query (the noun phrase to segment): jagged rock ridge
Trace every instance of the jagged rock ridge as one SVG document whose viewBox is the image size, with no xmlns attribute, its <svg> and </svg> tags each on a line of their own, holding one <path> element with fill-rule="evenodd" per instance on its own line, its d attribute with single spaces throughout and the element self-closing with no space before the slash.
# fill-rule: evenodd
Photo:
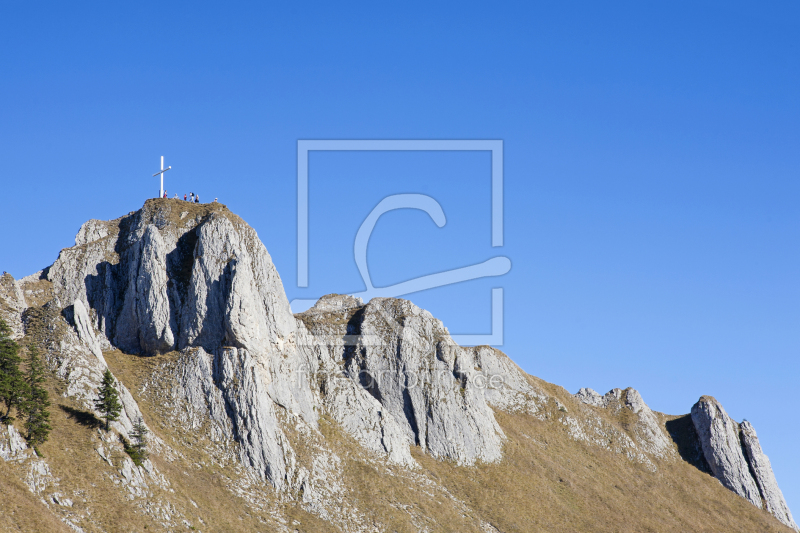
<svg viewBox="0 0 800 533">
<path fill-rule="evenodd" d="M 318 515 L 336 521 L 336 513 L 326 500 L 344 502 L 336 469 L 341 460 L 320 434 L 320 416 L 330 417 L 371 455 L 412 472 L 419 467 L 411 448 L 457 465 L 501 462 L 507 437 L 496 420 L 495 412 L 523 413 L 541 421 L 556 417 L 573 439 L 620 454 L 655 471 L 663 461 L 680 461 L 662 415 L 651 410 L 635 389 L 614 389 L 603 397 L 590 389 L 578 391 L 576 413 L 547 392 L 502 353 L 489 347 L 464 348 L 454 344 L 442 322 L 407 301 L 379 297 L 366 304 L 351 296 L 327 295 L 307 312 L 293 317 L 276 269 L 255 231 L 220 204 L 194 205 L 172 200 L 151 200 L 140 210 L 113 221 L 88 221 L 79 230 L 74 247 L 63 250 L 52 267 L 18 282 L 5 275 L 0 282 L 0 312 L 19 338 L 23 333 L 46 345 L 49 365 L 67 385 L 64 395 L 82 400 L 89 410 L 106 363 L 102 351 L 115 348 L 144 356 L 176 351 L 181 354 L 149 383 L 154 388 L 168 383 L 175 420 L 192 430 L 207 426 L 213 441 L 235 443 L 235 458 L 255 477 L 267 481 L 280 492 L 296 495 Z M 700 447 L 714 474 L 727 487 L 796 529 L 752 426 L 732 422 L 717 403 L 702 399 L 691 411 Z M 119 383 L 125 413 L 114 429 L 125 436 L 141 412 L 129 390 Z M 313 443 L 312 459 L 301 460 L 289 436 L 299 433 Z M 160 480 L 158 471 L 139 472 L 128 464 L 121 475 L 134 488 L 144 474 Z M 622 421 L 621 428 L 593 414 L 602 409 Z M 156 436 L 154 446 L 167 456 L 176 454 Z"/>
<path fill-rule="evenodd" d="M 357 342 L 320 343 L 302 320 L 297 320 L 291 313 L 278 273 L 255 231 L 221 205 L 190 215 L 172 212 L 181 204 L 149 201 L 142 210 L 112 222 L 89 221 L 79 231 L 75 247 L 64 250 L 46 275 L 59 302 L 93 309 L 96 329 L 122 351 L 147 355 L 181 349 L 192 356 L 183 359 L 194 371 L 181 370 L 186 397 L 198 408 L 223 404 L 225 409 L 211 409 L 210 415 L 241 444 L 241 459 L 278 488 L 289 488 L 297 477 L 291 451 L 274 408 L 280 407 L 312 429 L 317 427 L 317 405 L 324 405 L 370 448 L 402 464 L 413 464 L 408 449 L 416 444 L 436 457 L 463 464 L 500 460 L 503 435 L 480 388 L 474 386 L 476 362 L 471 352 L 455 345 L 440 322 L 406 301 L 377 300 L 357 310 Z M 353 421 L 369 421 L 379 436 Z M 316 313 L 336 313 L 322 302 Z M 324 388 L 316 386 L 318 374 L 326 374 Z"/>
<path fill-rule="evenodd" d="M 781 522 L 795 529 L 799 528 L 794 521 L 778 485 L 768 459 L 762 450 L 754 429 L 750 423 L 745 421 L 740 425 L 731 419 L 716 399 L 704 395 L 692 408 L 691 415 L 706 459 L 714 475 L 725 486 L 760 508 L 764 507 Z"/>
</svg>

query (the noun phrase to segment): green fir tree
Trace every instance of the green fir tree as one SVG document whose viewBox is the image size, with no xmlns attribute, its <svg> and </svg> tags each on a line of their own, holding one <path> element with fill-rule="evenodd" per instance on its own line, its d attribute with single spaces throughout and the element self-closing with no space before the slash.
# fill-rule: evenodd
<svg viewBox="0 0 800 533">
<path fill-rule="evenodd" d="M 101 414 L 105 421 L 106 431 L 108 431 L 110 422 L 118 420 L 122 407 L 119 401 L 119 397 L 118 392 L 114 386 L 114 378 L 109 369 L 106 369 L 101 385 L 98 391 L 98 398 L 95 402 L 95 407 Z"/>
<path fill-rule="evenodd" d="M 0 401 L 5 407 L 5 414 L 0 415 L 0 420 L 11 421 L 11 409 L 19 406 L 23 399 L 24 383 L 19 367 L 21 360 L 18 354 L 19 346 L 11 337 L 11 330 L 4 321 L 0 318 Z"/>
<path fill-rule="evenodd" d="M 126 451 L 136 465 L 139 466 L 148 458 L 147 445 L 147 436 L 149 432 L 141 417 L 138 417 L 133 424 L 133 428 L 130 434 L 130 437 L 132 442 L 126 445 Z"/>
<path fill-rule="evenodd" d="M 28 358 L 27 362 L 28 366 L 24 379 L 25 388 L 23 398 L 18 410 L 22 414 L 29 444 L 35 449 L 46 441 L 51 429 L 49 422 L 50 414 L 48 410 L 50 404 L 47 390 L 41 385 L 45 382 L 44 367 L 38 352 L 35 346 L 29 345 L 27 349 Z"/>
</svg>

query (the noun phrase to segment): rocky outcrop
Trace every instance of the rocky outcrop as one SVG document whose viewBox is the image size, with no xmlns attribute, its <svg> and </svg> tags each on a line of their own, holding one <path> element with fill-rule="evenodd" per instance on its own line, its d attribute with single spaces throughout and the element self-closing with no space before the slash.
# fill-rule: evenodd
<svg viewBox="0 0 800 533">
<path fill-rule="evenodd" d="M 476 373 L 472 377 L 475 386 L 482 391 L 486 402 L 493 407 L 510 412 L 522 411 L 532 414 L 537 412 L 542 404 L 546 399 L 546 395 L 531 383 L 526 373 L 506 355 L 500 351 L 488 346 L 478 346 L 470 348 L 464 348 L 465 354 L 465 361 L 471 358 Z"/>
<path fill-rule="evenodd" d="M 342 376 L 358 384 L 358 389 L 348 382 L 346 390 L 364 390 L 381 405 L 380 416 L 386 418 L 391 438 L 382 440 L 386 450 L 402 448 L 404 441 L 412 442 L 435 457 L 449 459 L 459 464 L 472 464 L 478 461 L 490 462 L 499 460 L 504 436 L 484 396 L 485 382 L 477 377 L 481 376 L 474 352 L 455 345 L 442 323 L 407 301 L 377 297 L 364 307 L 355 307 L 357 302 L 331 294 L 304 315 L 305 322 L 314 335 L 331 343 L 331 337 L 341 336 L 342 342 L 327 345 L 334 351 L 329 357 L 342 362 Z M 371 421 L 374 428 L 380 420 L 365 407 L 375 403 L 355 396 L 352 405 L 360 410 L 355 417 Z M 335 396 L 342 394 L 342 387 L 326 385 L 323 390 Z M 397 426 L 406 437 L 400 440 L 392 432 Z"/>
<path fill-rule="evenodd" d="M 631 388 L 624 390 L 624 405 L 638 417 L 633 427 L 633 432 L 641 446 L 648 452 L 658 457 L 664 457 L 669 454 L 673 453 L 672 442 L 665 431 L 664 424 L 654 412 L 646 405 L 639 392 Z"/>
<path fill-rule="evenodd" d="M 317 406 L 322 406 L 367 449 L 383 455 L 397 464 L 414 465 L 409 446 L 416 444 L 433 455 L 463 464 L 500 459 L 503 435 L 488 404 L 520 406 L 536 395 L 515 364 L 491 350 L 464 349 L 454 344 L 441 322 L 406 301 L 377 299 L 367 305 L 352 297 L 322 298 L 315 314 L 351 314 L 359 308 L 357 321 L 322 342 L 292 315 L 282 284 L 269 255 L 253 230 L 219 204 L 196 210 L 193 216 L 175 216 L 176 202 L 148 201 L 142 210 L 116 221 L 84 225 L 76 238 L 76 248 L 64 250 L 48 274 L 59 302 L 78 301 L 92 307 L 94 315 L 76 312 L 75 322 L 87 346 L 92 345 L 90 329 L 82 326 L 86 316 L 96 316 L 96 328 L 124 352 L 151 354 L 177 349 L 184 352 L 181 389 L 192 406 L 204 411 L 239 443 L 242 462 L 277 487 L 288 487 L 293 476 L 292 449 L 281 428 L 276 409 L 281 408 L 313 429 L 317 427 Z M 482 378 L 484 368 L 506 376 L 490 390 Z"/>
<path fill-rule="evenodd" d="M 692 408 L 691 413 L 692 419 L 706 459 L 713 474 L 724 486 L 749 501 L 759 508 L 763 508 L 759 489 L 750 472 L 750 466 L 743 452 L 739 431 L 739 424 L 731 419 L 716 399 L 704 395 Z"/>
<path fill-rule="evenodd" d="M 284 488 L 290 481 L 292 477 L 286 473 L 293 462 L 286 459 L 293 453 L 280 428 L 275 404 L 270 398 L 266 391 L 267 376 L 264 375 L 264 369 L 244 348 L 224 348 L 215 361 L 214 375 L 231 420 L 234 435 L 240 444 L 242 462 L 267 478 L 275 487 Z"/>
<path fill-rule="evenodd" d="M 18 283 L 9 273 L 0 276 L 0 319 L 3 319 L 11 330 L 11 335 L 13 339 L 19 339 L 23 336 L 24 332 L 22 321 L 22 314 L 27 307 L 23 293 Z"/>
<path fill-rule="evenodd" d="M 797 530 L 798 526 L 794 521 L 773 473 L 768 457 L 763 453 L 754 428 L 748 421 L 743 421 L 740 426 L 741 432 L 741 440 L 745 450 L 747 459 L 765 505 L 766 510 L 784 524 Z"/>
<path fill-rule="evenodd" d="M 615 388 L 602 396 L 591 388 L 581 388 L 574 396 L 582 403 L 600 408 L 609 409 L 615 414 L 622 415 L 626 429 L 634 436 L 639 447 L 651 455 L 661 458 L 674 454 L 672 442 L 665 429 L 663 422 L 659 419 L 658 415 L 649 408 L 638 391 L 632 388 L 623 389 Z M 629 414 L 634 416 L 624 416 Z"/>
<path fill-rule="evenodd" d="M 207 429 L 225 462 L 235 461 L 254 483 L 268 482 L 281 491 L 293 493 L 320 516 L 331 511 L 322 498 L 343 498 L 335 472 L 344 459 L 326 445 L 330 420 L 359 443 L 366 461 L 405 466 L 407 472 L 420 473 L 411 448 L 460 465 L 501 461 L 506 438 L 495 417 L 495 410 L 533 415 L 539 423 L 558 422 L 572 439 L 621 454 L 653 471 L 678 456 L 664 425 L 668 417 L 650 410 L 636 389 L 613 389 L 604 395 L 583 388 L 574 396 L 582 405 L 527 374 L 500 351 L 484 346 L 466 348 L 455 345 L 443 323 L 408 301 L 378 297 L 367 303 L 351 296 L 327 295 L 307 312 L 293 316 L 277 271 L 255 231 L 220 204 L 195 205 L 175 200 L 149 200 L 141 210 L 110 222 L 89 221 L 80 228 L 74 247 L 63 250 L 51 267 L 20 286 L 3 278 L 1 302 L 21 319 L 19 328 L 47 346 L 48 365 L 66 382 L 65 394 L 80 399 L 89 409 L 106 366 L 104 347 L 147 356 L 175 352 L 164 357 L 161 374 L 146 383 L 159 393 L 168 390 L 171 408 L 185 429 Z M 685 422 L 696 428 L 697 440 L 715 476 L 729 488 L 790 525 L 794 524 L 752 427 L 733 423 L 714 399 L 701 399 Z M 115 429 L 124 435 L 131 429 L 131 421 L 141 414 L 129 390 L 119 383 L 124 412 Z M 37 303 L 26 309 L 27 286 Z M 134 471 L 120 474 L 133 484 Z M 50 293 L 49 302 L 42 306 L 43 293 Z"/>
<path fill-rule="evenodd" d="M 582 388 L 574 395 L 578 400 L 587 405 L 591 405 L 597 407 L 605 407 L 606 403 L 601 395 L 594 390 L 590 388 Z"/>
<path fill-rule="evenodd" d="M 127 281 L 121 312 L 115 323 L 121 326 L 117 328 L 113 343 L 125 352 L 151 354 L 173 350 L 175 343 L 174 331 L 176 327 L 175 320 L 171 312 L 167 284 L 167 250 L 165 242 L 156 226 L 150 223 L 145 229 L 143 236 L 128 252 L 130 269 L 126 274 Z"/>
<path fill-rule="evenodd" d="M 726 487 L 758 507 L 766 510 L 784 524 L 797 530 L 798 526 L 794 521 L 773 473 L 769 460 L 763 452 L 754 428 L 747 420 L 739 424 L 731 419 L 717 400 L 712 397 L 704 396 L 692 407 L 691 416 L 705 458 L 714 476 Z"/>
<path fill-rule="evenodd" d="M 105 361 L 103 357 L 101 347 L 93 328 L 91 320 L 85 307 L 81 300 L 76 300 L 73 305 L 72 311 L 74 325 L 78 338 L 82 341 L 95 357 L 105 366 Z"/>
<path fill-rule="evenodd" d="M 326 412 L 366 449 L 387 458 L 392 463 L 412 467 L 416 465 L 409 451 L 413 442 L 398 420 L 373 396 L 361 385 L 358 375 L 349 373 L 344 365 L 346 355 L 353 350 L 358 338 L 357 325 L 363 306 L 361 299 L 343 295 L 326 295 L 312 308 L 299 316 L 296 341 L 298 346 L 309 355 L 310 362 L 305 368 L 312 381 L 319 384 L 320 401 Z"/>
<path fill-rule="evenodd" d="M 107 222 L 93 219 L 84 223 L 79 230 L 75 238 L 75 246 L 81 246 L 99 240 L 108 236 L 109 234 L 109 223 Z"/>
<path fill-rule="evenodd" d="M 142 210 L 106 224 L 107 234 L 96 224 L 83 227 L 76 238 L 77 246 L 63 251 L 48 273 L 57 303 L 73 297 L 76 329 L 88 348 L 92 344 L 90 327 L 85 327 L 87 313 L 81 313 L 82 303 L 91 306 L 101 336 L 123 351 L 148 355 L 178 349 L 189 350 L 182 388 L 191 404 L 213 418 L 239 442 L 242 462 L 278 488 L 286 487 L 293 455 L 277 418 L 276 409 L 283 408 L 313 428 L 318 418 L 307 372 L 301 375 L 301 369 L 309 366 L 306 353 L 297 349 L 293 340 L 296 324 L 271 258 L 253 230 L 219 204 L 199 208 L 180 203 L 188 210 L 179 216 L 173 211 L 174 201 L 149 201 Z"/>
</svg>

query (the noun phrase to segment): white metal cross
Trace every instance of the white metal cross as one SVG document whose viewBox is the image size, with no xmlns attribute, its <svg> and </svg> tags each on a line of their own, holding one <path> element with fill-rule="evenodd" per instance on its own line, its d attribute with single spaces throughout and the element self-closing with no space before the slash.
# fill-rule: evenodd
<svg viewBox="0 0 800 533">
<path fill-rule="evenodd" d="M 160 175 L 161 177 L 161 184 L 160 189 L 159 198 L 163 198 L 164 194 L 163 177 L 163 175 L 166 171 L 171 169 L 171 165 L 165 169 L 164 166 L 164 156 L 161 156 L 161 171 L 157 173 L 153 174 L 153 177 Z"/>
</svg>

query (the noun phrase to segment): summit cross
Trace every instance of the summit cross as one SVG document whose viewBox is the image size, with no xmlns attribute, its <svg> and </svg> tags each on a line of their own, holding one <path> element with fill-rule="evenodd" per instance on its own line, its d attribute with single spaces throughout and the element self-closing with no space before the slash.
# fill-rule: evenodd
<svg viewBox="0 0 800 533">
<path fill-rule="evenodd" d="M 153 174 L 153 177 L 161 175 L 161 177 L 159 198 L 163 198 L 164 194 L 163 176 L 166 171 L 171 169 L 171 166 L 164 168 L 164 156 L 161 156 L 161 168 L 160 172 Z"/>
</svg>

